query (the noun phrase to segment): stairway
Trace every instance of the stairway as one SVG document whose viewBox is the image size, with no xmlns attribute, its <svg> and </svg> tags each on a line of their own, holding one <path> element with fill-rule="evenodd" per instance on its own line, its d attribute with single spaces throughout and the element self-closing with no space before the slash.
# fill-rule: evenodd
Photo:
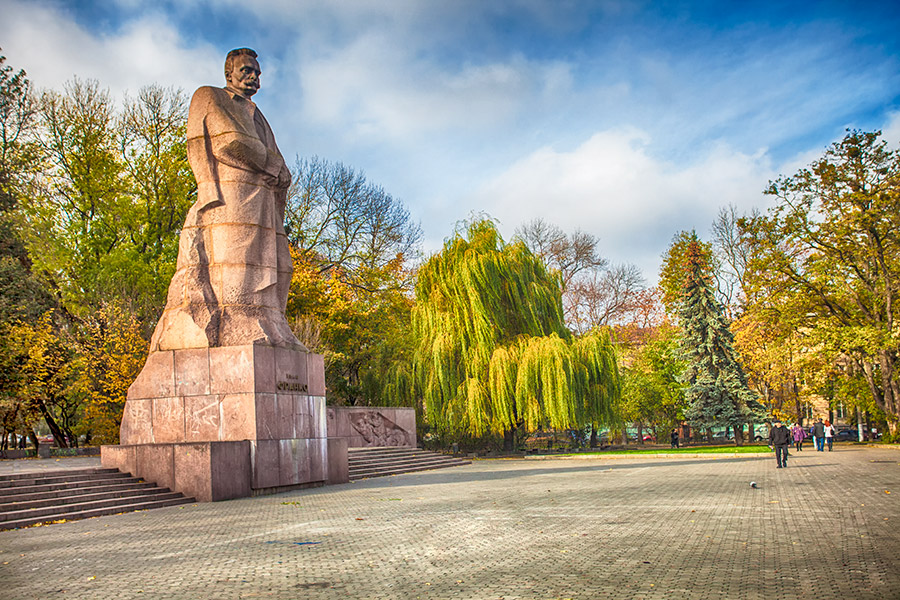
<svg viewBox="0 0 900 600">
<path fill-rule="evenodd" d="M 195 500 L 112 468 L 89 468 L 49 472 L 0 475 L 0 530 L 17 528 L 63 520 L 70 520 L 191 503 Z"/>
<path fill-rule="evenodd" d="M 470 460 L 457 458 L 416 448 L 404 447 L 372 447 L 368 448 L 348 448 L 349 464 L 349 477 L 351 481 L 366 478 L 378 477 L 411 472 L 451 467 L 470 464 Z"/>
</svg>

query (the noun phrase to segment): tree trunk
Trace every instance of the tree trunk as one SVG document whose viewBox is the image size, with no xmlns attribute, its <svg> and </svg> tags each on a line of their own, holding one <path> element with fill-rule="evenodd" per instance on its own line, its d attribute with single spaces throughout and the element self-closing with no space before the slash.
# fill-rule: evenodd
<svg viewBox="0 0 900 600">
<path fill-rule="evenodd" d="M 515 429 L 509 429 L 504 432 L 504 451 L 509 452 L 515 451 Z"/>
<path fill-rule="evenodd" d="M 880 381 L 876 380 L 872 362 L 857 360 L 857 364 L 861 366 L 863 374 L 875 403 L 888 417 L 888 428 L 892 435 L 896 435 L 900 428 L 900 424 L 897 420 L 900 415 L 900 407 L 898 407 L 898 399 L 900 399 L 900 392 L 895 375 L 895 361 L 888 351 L 880 351 L 879 356 L 879 363 L 881 376 Z"/>
<path fill-rule="evenodd" d="M 752 443 L 753 442 L 755 437 L 754 432 L 754 424 L 749 422 L 748 427 L 748 442 Z"/>
<path fill-rule="evenodd" d="M 642 422 L 638 422 L 637 424 L 636 422 L 637 427 L 638 443 L 642 445 L 644 444 L 643 435 L 643 426 Z"/>
<path fill-rule="evenodd" d="M 739 447 L 744 445 L 743 425 L 734 427 L 734 433 L 735 445 Z"/>
<path fill-rule="evenodd" d="M 598 439 L 597 430 L 592 423 L 591 427 L 591 431 L 589 444 L 590 448 L 596 448 L 598 445 Z"/>
<path fill-rule="evenodd" d="M 64 433 L 46 407 L 45 402 L 38 402 L 40 411 L 53 436 L 56 443 L 59 448 L 65 448 L 69 447 Z"/>
<path fill-rule="evenodd" d="M 898 384 L 896 373 L 896 360 L 886 351 L 882 351 L 882 378 L 885 391 L 884 400 L 887 425 L 889 433 L 895 438 L 900 432 L 900 400 L 900 384 Z"/>
</svg>

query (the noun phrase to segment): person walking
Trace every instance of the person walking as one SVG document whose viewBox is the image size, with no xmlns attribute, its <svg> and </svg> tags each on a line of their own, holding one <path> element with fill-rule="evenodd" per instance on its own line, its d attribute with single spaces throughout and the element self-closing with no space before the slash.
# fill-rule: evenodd
<svg viewBox="0 0 900 600">
<path fill-rule="evenodd" d="M 791 433 L 794 443 L 796 451 L 802 451 L 803 441 L 807 436 L 805 429 L 797 423 L 794 423 L 791 429 Z"/>
<path fill-rule="evenodd" d="M 777 464 L 777 468 L 782 468 L 787 466 L 788 451 L 791 441 L 791 435 L 790 430 L 782 425 L 781 421 L 776 419 L 773 425 L 769 432 L 769 447 L 774 448 Z"/>
<path fill-rule="evenodd" d="M 670 434 L 671 448 L 679 448 L 679 434 L 677 429 L 672 429 Z"/>
<path fill-rule="evenodd" d="M 835 429 L 830 422 L 826 420 L 824 423 L 824 434 L 825 442 L 827 446 L 829 452 L 832 451 L 833 441 L 835 434 Z"/>
<path fill-rule="evenodd" d="M 825 431 L 825 426 L 823 423 L 821 418 L 819 418 L 812 428 L 816 449 L 819 453 L 820 452 L 824 451 Z"/>
</svg>

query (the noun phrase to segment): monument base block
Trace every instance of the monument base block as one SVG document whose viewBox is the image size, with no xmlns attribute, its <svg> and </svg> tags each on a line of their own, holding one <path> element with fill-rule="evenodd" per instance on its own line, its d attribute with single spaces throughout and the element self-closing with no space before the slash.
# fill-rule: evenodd
<svg viewBox="0 0 900 600">
<path fill-rule="evenodd" d="M 326 484 L 331 485 L 349 482 L 349 465 L 348 442 L 345 438 L 328 438 L 328 470 Z"/>
<path fill-rule="evenodd" d="M 208 502 L 246 497 L 251 494 L 251 454 L 249 441 L 234 441 L 230 442 L 207 442 L 105 446 L 101 447 L 101 462 L 104 467 L 113 467 L 192 497 L 201 502 Z"/>
<path fill-rule="evenodd" d="M 121 445 L 101 447 L 102 465 L 117 468 L 202 501 L 216 501 L 290 489 L 348 481 L 346 442 L 331 442 L 327 437 L 323 356 L 292 349 L 254 344 L 239 346 L 162 351 L 150 354 L 143 370 L 129 390 L 120 432 Z"/>
</svg>

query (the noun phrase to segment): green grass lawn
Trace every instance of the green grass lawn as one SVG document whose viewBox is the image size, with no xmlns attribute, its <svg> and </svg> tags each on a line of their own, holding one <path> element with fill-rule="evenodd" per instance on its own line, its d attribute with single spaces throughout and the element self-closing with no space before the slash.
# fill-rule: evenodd
<svg viewBox="0 0 900 600">
<path fill-rule="evenodd" d="M 730 445 L 728 446 L 700 446 L 684 447 L 676 449 L 666 448 L 643 448 L 616 450 L 589 452 L 581 452 L 577 455 L 591 454 L 604 455 L 637 454 L 695 454 L 699 453 L 722 454 L 745 453 L 766 453 L 773 452 L 765 445 L 751 445 L 739 446 Z"/>
</svg>

